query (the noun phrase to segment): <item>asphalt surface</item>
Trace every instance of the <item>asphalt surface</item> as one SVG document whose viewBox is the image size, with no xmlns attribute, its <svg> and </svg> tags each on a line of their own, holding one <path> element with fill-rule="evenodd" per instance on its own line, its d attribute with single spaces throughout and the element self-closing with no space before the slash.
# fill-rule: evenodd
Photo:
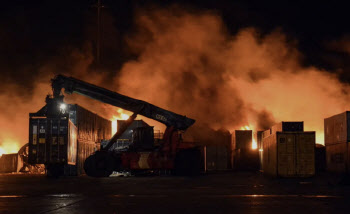
<svg viewBox="0 0 350 214">
<path fill-rule="evenodd" d="M 324 174 L 306 179 L 282 179 L 268 178 L 258 173 L 226 172 L 204 175 L 197 177 L 173 177 L 167 176 L 92 178 L 87 176 L 73 177 L 64 177 L 57 179 L 49 179 L 42 175 L 28 175 L 4 174 L 0 175 L 0 214 L 11 213 L 117 213 L 238 213 L 350 213 L 350 185 L 345 184 L 341 178 Z"/>
</svg>

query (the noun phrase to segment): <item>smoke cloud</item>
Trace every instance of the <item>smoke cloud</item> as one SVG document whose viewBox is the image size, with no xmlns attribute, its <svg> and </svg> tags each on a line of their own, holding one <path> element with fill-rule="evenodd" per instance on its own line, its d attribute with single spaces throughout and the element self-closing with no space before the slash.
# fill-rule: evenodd
<svg viewBox="0 0 350 214">
<path fill-rule="evenodd" d="M 246 125 L 258 130 L 268 128 L 276 121 L 305 121 L 305 130 L 317 131 L 317 142 L 323 143 L 323 119 L 334 114 L 344 111 L 350 107 L 346 100 L 349 98 L 349 86 L 340 82 L 337 76 L 313 67 L 303 67 L 301 63 L 302 56 L 296 48 L 296 41 L 289 41 L 285 35 L 278 30 L 266 35 L 262 35 L 254 28 L 241 29 L 236 35 L 229 35 L 220 17 L 213 13 L 207 12 L 186 12 L 175 8 L 167 9 L 140 11 L 136 19 L 138 34 L 128 39 L 130 45 L 139 55 L 137 60 L 125 63 L 120 73 L 115 77 L 115 81 L 119 83 L 121 92 L 130 96 L 145 100 L 160 106 L 196 119 L 198 124 L 205 124 L 214 129 L 225 128 L 232 131 Z"/>
<path fill-rule="evenodd" d="M 220 16 L 210 11 L 190 11 L 174 7 L 166 9 L 157 9 L 139 10 L 135 17 L 135 29 L 126 39 L 131 53 L 139 57 L 125 62 L 120 70 L 96 70 L 91 66 L 94 62 L 91 45 L 87 45 L 79 49 L 70 48 L 62 50 L 67 54 L 42 62 L 34 77 L 28 73 L 24 76 L 34 83 L 24 85 L 11 81 L 3 85 L 0 96 L 0 143 L 11 141 L 24 145 L 28 140 L 28 113 L 38 111 L 45 103 L 45 96 L 51 92 L 50 80 L 55 74 L 63 73 L 109 89 L 114 90 L 131 97 L 144 100 L 177 113 L 196 119 L 196 124 L 187 131 L 192 135 L 191 140 L 204 141 L 207 133 L 210 143 L 220 136 L 227 136 L 226 130 L 233 131 L 243 126 L 248 126 L 255 130 L 263 130 L 280 121 L 305 121 L 305 130 L 316 131 L 318 143 L 323 143 L 323 119 L 349 109 L 348 99 L 350 90 L 349 85 L 342 83 L 337 75 L 312 67 L 302 66 L 302 55 L 297 49 L 297 42 L 289 39 L 278 29 L 268 34 L 262 34 L 255 28 L 244 28 L 234 35 L 229 34 Z M 65 100 L 69 103 L 76 103 L 109 119 L 119 114 L 115 108 L 78 95 L 68 95 Z M 150 124 L 155 125 L 155 129 L 164 129 L 164 126 L 146 119 Z M 212 129 L 219 131 L 213 133 Z"/>
</svg>

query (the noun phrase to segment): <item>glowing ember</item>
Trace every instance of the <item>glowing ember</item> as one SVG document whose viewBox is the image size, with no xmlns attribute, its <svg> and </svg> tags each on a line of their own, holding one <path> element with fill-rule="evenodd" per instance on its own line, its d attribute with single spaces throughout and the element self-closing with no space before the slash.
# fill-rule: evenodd
<svg viewBox="0 0 350 214">
<path fill-rule="evenodd" d="M 117 112 L 118 115 L 116 117 L 115 114 L 111 120 L 112 120 L 112 135 L 114 135 L 117 131 L 117 121 L 120 120 L 125 120 L 129 119 L 129 115 L 125 114 L 123 110 L 122 109 L 118 109 Z"/>
<path fill-rule="evenodd" d="M 17 153 L 19 149 L 19 144 L 16 142 L 14 142 L 10 140 L 7 140 L 3 141 L 0 145 L 0 156 L 2 156 L 4 154 Z"/>
</svg>

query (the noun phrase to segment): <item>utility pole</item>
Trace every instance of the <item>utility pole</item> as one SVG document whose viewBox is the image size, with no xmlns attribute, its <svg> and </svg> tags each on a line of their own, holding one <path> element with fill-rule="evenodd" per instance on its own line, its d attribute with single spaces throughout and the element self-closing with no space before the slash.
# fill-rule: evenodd
<svg viewBox="0 0 350 214">
<path fill-rule="evenodd" d="M 100 42 L 101 36 L 101 8 L 105 7 L 101 4 L 101 0 L 98 0 L 97 5 L 97 34 L 96 51 L 96 61 L 98 66 L 100 63 L 100 58 L 101 44 L 101 40 Z"/>
</svg>

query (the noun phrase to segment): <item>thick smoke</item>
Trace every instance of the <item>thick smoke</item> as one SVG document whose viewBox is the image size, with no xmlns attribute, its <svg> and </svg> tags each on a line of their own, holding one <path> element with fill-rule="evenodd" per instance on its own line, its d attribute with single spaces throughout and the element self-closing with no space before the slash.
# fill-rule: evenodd
<svg viewBox="0 0 350 214">
<path fill-rule="evenodd" d="M 323 143 L 323 118 L 349 109 L 349 86 L 340 82 L 337 76 L 313 67 L 303 67 L 301 61 L 303 56 L 296 50 L 296 41 L 289 41 L 283 33 L 278 30 L 264 35 L 254 28 L 241 29 L 236 35 L 229 35 L 220 17 L 215 13 L 199 11 L 188 11 L 173 7 L 168 9 L 139 10 L 136 16 L 136 29 L 127 39 L 130 48 L 130 52 L 138 56 L 136 60 L 126 61 L 121 70 L 115 71 L 112 79 L 110 72 L 102 70 L 97 71 L 91 67 L 93 63 L 92 48 L 88 45 L 80 49 L 64 49 L 64 56 L 40 63 L 40 68 L 36 75 L 25 81 L 33 81 L 33 87 L 15 83 L 4 83 L 0 95 L 1 102 L 0 107 L 0 142 L 14 141 L 24 145 L 28 140 L 28 113 L 37 111 L 44 105 L 45 96 L 51 92 L 50 80 L 55 74 L 62 73 L 114 90 L 134 98 L 141 99 L 183 115 L 196 119 L 197 123 L 187 131 L 194 136 L 202 136 L 191 140 L 205 141 L 207 136 L 211 143 L 221 136 L 226 136 L 224 129 L 231 131 L 247 125 L 256 130 L 264 130 L 279 121 L 305 121 L 305 130 L 317 130 L 317 143 Z M 109 119 L 118 114 L 116 108 L 76 95 L 68 95 L 65 100 L 70 103 L 77 103 Z M 165 127 L 147 120 L 159 130 Z M 213 133 L 212 129 L 219 130 Z"/>
<path fill-rule="evenodd" d="M 303 67 L 300 62 L 302 57 L 295 47 L 296 41 L 288 41 L 285 35 L 278 30 L 267 35 L 262 35 L 256 30 L 252 28 L 241 29 L 235 36 L 228 35 L 220 17 L 211 13 L 191 13 L 173 9 L 167 10 L 140 11 L 137 17 L 138 34 L 128 40 L 133 50 L 139 54 L 139 59 L 125 63 L 120 73 L 115 77 L 115 81 L 119 83 L 121 92 L 150 102 L 196 119 L 198 124 L 206 124 L 213 129 L 226 128 L 232 131 L 243 126 L 248 125 L 255 129 L 266 129 L 276 121 L 305 121 L 305 130 L 317 131 L 317 141 L 323 143 L 323 122 L 324 118 L 343 111 L 349 108 L 348 99 L 349 86 L 339 82 L 337 76 L 312 67 Z"/>
</svg>

